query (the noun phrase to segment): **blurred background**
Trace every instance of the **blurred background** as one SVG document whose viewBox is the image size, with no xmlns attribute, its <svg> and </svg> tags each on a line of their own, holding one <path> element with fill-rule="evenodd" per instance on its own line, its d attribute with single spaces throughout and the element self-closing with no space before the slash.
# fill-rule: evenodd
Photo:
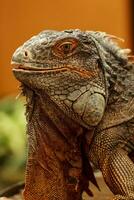
<svg viewBox="0 0 134 200">
<path fill-rule="evenodd" d="M 133 16 L 134 0 L 114 0 L 110 1 L 104 0 L 69 0 L 65 1 L 61 0 L 40 0 L 36 1 L 30 0 L 11 0 L 1 0 L 0 13 L 0 25 L 1 29 L 0 34 L 0 188 L 20 180 L 24 179 L 24 172 L 27 148 L 26 145 L 25 126 L 24 107 L 24 100 L 20 99 L 16 100 L 16 96 L 19 92 L 18 88 L 19 84 L 13 76 L 10 64 L 11 56 L 16 48 L 32 36 L 45 29 L 54 29 L 58 30 L 78 28 L 84 30 L 100 30 L 120 37 L 125 39 L 125 41 L 122 45 L 133 49 L 133 27 L 134 23 Z"/>
</svg>

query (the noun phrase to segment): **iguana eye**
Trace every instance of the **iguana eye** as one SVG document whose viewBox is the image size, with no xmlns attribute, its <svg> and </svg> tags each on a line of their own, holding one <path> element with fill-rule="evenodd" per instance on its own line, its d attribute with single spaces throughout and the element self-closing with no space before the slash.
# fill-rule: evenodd
<svg viewBox="0 0 134 200">
<path fill-rule="evenodd" d="M 66 40 L 62 40 L 56 43 L 56 46 L 55 44 L 53 51 L 54 49 L 54 54 L 55 54 L 61 57 L 61 56 L 65 57 L 63 56 L 68 56 L 72 54 L 78 45 L 78 41 L 75 39 L 70 39 Z"/>
<path fill-rule="evenodd" d="M 65 54 L 66 54 L 70 53 L 73 49 L 73 44 L 69 42 L 66 42 L 64 43 L 59 46 L 59 50 L 60 50 Z"/>
</svg>

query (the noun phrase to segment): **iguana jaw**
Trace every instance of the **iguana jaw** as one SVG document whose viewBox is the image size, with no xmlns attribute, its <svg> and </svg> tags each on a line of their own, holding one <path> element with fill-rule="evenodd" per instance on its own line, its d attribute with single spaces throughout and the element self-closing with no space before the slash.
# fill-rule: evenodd
<svg viewBox="0 0 134 200">
<path fill-rule="evenodd" d="M 82 68 L 81 69 L 77 67 L 69 65 L 66 67 L 37 68 L 25 64 L 23 65 L 15 62 L 15 67 L 13 71 L 17 79 L 35 90 L 41 89 L 50 96 L 51 100 L 57 104 L 62 110 L 64 107 L 70 110 L 73 114 L 71 117 L 68 112 L 66 114 L 73 119 L 79 123 L 87 128 L 90 126 L 94 126 L 98 124 L 101 120 L 105 109 L 105 94 L 103 90 L 99 87 L 94 86 L 92 82 L 91 86 L 89 80 L 96 77 L 98 72 L 97 71 L 93 73 L 92 71 L 88 71 Z M 79 88 L 74 88 L 71 92 L 67 89 L 71 86 L 73 80 L 76 80 L 75 86 Z M 79 82 L 83 82 L 87 85 L 86 89 L 82 90 Z M 69 85 L 66 90 L 66 84 Z M 92 91 L 89 90 L 92 85 Z M 59 94 L 56 98 L 56 93 Z M 54 81 L 54 83 L 51 87 L 51 85 Z M 61 84 L 62 88 L 60 89 Z M 54 94 L 51 93 L 54 91 Z"/>
<path fill-rule="evenodd" d="M 20 72 L 18 73 L 24 72 L 24 71 L 28 73 L 30 72 L 35 73 L 33 72 L 45 73 L 54 72 L 52 73 L 63 72 L 70 71 L 78 74 L 82 76 L 83 77 L 87 78 L 91 77 L 95 77 L 97 74 L 93 72 L 89 71 L 86 70 L 82 68 L 80 69 L 79 67 L 68 65 L 69 66 L 59 67 L 61 66 L 57 67 L 35 67 L 31 66 L 31 63 L 30 66 L 26 63 L 27 64 L 23 64 L 17 63 L 12 61 L 11 65 L 14 67 L 13 70 L 15 72 Z"/>
</svg>

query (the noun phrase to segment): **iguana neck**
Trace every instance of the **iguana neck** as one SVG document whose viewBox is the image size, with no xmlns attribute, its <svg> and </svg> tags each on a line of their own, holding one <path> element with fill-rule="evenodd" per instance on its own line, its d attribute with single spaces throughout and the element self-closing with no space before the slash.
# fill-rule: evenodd
<svg viewBox="0 0 134 200">
<path fill-rule="evenodd" d="M 134 71 L 134 64 L 130 62 L 127 60 L 119 59 L 115 58 L 115 56 L 110 55 L 107 59 L 107 66 L 109 66 L 109 70 L 107 70 L 107 67 L 105 68 L 107 79 L 109 83 L 109 89 L 108 87 L 109 93 L 108 105 L 109 104 L 115 104 L 113 103 L 120 100 L 121 102 L 125 101 L 125 102 L 129 101 L 129 97 L 133 91 L 133 87 L 132 80 L 133 79 L 132 75 Z"/>
<path fill-rule="evenodd" d="M 134 64 L 127 61 L 124 63 L 114 58 L 115 59 L 107 59 L 109 60 L 108 64 L 111 68 L 111 74 L 107 71 L 106 70 L 107 75 L 109 73 L 108 82 L 109 80 L 109 91 L 108 106 L 107 106 L 103 117 L 101 122 L 97 128 L 98 131 L 115 126 L 116 126 L 126 121 L 131 120 L 134 116 L 134 97 L 133 99 L 134 93 L 134 83 L 133 85 L 134 79 L 133 75 L 134 73 Z"/>
<path fill-rule="evenodd" d="M 83 129 L 77 124 L 73 122 L 64 115 L 50 100 L 47 96 L 42 96 L 34 95 L 34 102 L 30 101 L 31 106 L 29 103 L 27 107 L 28 119 L 28 137 L 29 149 L 27 165 L 26 180 L 26 184 L 24 194 L 25 200 L 48 200 L 62 200 L 81 199 L 81 190 L 78 186 L 78 182 L 82 175 L 82 161 L 80 149 L 80 144 L 78 139 L 83 133 Z"/>
</svg>

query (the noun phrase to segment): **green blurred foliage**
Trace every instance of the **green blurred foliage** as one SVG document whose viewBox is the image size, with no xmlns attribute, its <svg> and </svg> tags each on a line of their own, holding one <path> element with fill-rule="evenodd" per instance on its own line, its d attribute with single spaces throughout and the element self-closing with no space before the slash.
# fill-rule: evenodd
<svg viewBox="0 0 134 200">
<path fill-rule="evenodd" d="M 24 179 L 24 172 L 26 157 L 26 150 L 27 152 L 26 143 L 26 133 L 25 135 L 26 129 L 25 131 L 26 124 L 24 112 L 24 102 L 22 99 L 18 100 L 15 99 L 15 97 L 9 97 L 0 101 L 0 185 L 4 184 L 8 185 L 10 184 L 18 181 Z"/>
</svg>

